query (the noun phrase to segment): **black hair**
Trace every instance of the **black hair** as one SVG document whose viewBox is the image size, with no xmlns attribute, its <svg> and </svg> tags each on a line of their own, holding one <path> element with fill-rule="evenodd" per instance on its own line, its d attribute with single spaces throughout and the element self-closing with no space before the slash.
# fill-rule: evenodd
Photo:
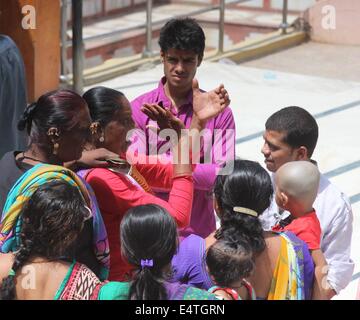
<svg viewBox="0 0 360 320">
<path fill-rule="evenodd" d="M 254 268 L 254 263 L 252 257 L 252 251 L 250 246 L 247 242 L 236 239 L 221 239 L 216 241 L 213 245 L 211 245 L 207 251 L 206 258 L 206 262 L 209 272 L 212 276 L 216 284 L 222 287 L 231 287 L 234 282 L 241 280 L 250 276 Z"/>
<path fill-rule="evenodd" d="M 174 49 L 192 51 L 196 53 L 199 57 L 199 59 L 202 59 L 204 53 L 205 45 L 205 35 L 202 29 L 195 19 L 190 18 L 175 18 L 168 21 L 160 30 L 159 45 L 162 51 L 166 52 L 170 49 Z"/>
<path fill-rule="evenodd" d="M 102 127 L 105 127 L 113 118 L 115 113 L 119 111 L 121 112 L 124 108 L 122 99 L 125 98 L 124 94 L 121 92 L 110 88 L 99 86 L 91 89 L 87 91 L 83 94 L 83 98 L 87 103 L 90 113 L 91 118 L 93 122 L 99 122 Z"/>
<path fill-rule="evenodd" d="M 302 108 L 297 106 L 289 106 L 278 111 L 271 115 L 266 122 L 265 126 L 266 130 L 276 131 L 285 133 L 285 137 L 283 138 L 283 142 L 286 143 L 293 148 L 298 148 L 304 145 L 307 149 L 309 158 L 312 156 L 318 140 L 318 126 L 316 120 L 309 112 Z"/>
<path fill-rule="evenodd" d="M 15 273 L 21 269 L 31 256 L 36 256 L 45 258 L 49 260 L 57 260 L 66 256 L 82 229 L 85 220 L 89 213 L 85 206 L 85 200 L 77 188 L 62 180 L 54 180 L 44 184 L 37 188 L 33 194 L 23 207 L 20 213 L 22 220 L 20 235 L 20 244 L 19 249 L 15 254 L 15 258 L 12 269 Z M 16 298 L 15 283 L 15 276 L 11 275 L 3 279 L 0 288 L 0 300 L 12 300 Z"/>
<path fill-rule="evenodd" d="M 238 237 L 244 241 L 249 243 L 254 253 L 261 253 L 265 248 L 265 242 L 263 234 L 263 229 L 259 218 L 246 214 L 233 211 L 235 207 L 244 207 L 256 211 L 259 216 L 269 207 L 273 193 L 273 189 L 270 177 L 264 168 L 257 162 L 246 160 L 235 160 L 232 173 L 227 175 L 218 175 L 214 188 L 214 192 L 220 211 L 220 228 L 216 231 L 215 236 L 218 239 L 222 239 Z"/>
<path fill-rule="evenodd" d="M 86 103 L 80 95 L 70 90 L 55 90 L 47 93 L 39 97 L 37 101 L 27 106 L 17 126 L 20 131 L 26 130 L 30 138 L 30 144 L 35 143 L 37 144 L 49 153 L 50 149 L 49 141 L 47 135 L 48 130 L 52 127 L 58 128 L 62 133 L 71 130 L 78 122 L 78 115 L 80 110 L 87 109 Z"/>
<path fill-rule="evenodd" d="M 121 224 L 121 241 L 122 253 L 124 257 L 135 269 L 129 292 L 129 299 L 136 300 L 167 300 L 167 294 L 164 283 L 168 278 L 169 274 L 166 273 L 166 267 L 170 266 L 172 258 L 177 250 L 177 229 L 175 221 L 165 209 L 155 204 L 149 204 L 136 207 L 129 210 L 124 217 Z M 152 260 L 152 266 L 144 266 L 140 265 L 146 260 Z"/>
</svg>

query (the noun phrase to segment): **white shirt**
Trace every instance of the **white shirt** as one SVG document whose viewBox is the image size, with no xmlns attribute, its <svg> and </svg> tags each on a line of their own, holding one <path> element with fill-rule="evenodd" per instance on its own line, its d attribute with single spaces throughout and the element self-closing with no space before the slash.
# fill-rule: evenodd
<svg viewBox="0 0 360 320">
<path fill-rule="evenodd" d="M 352 232 L 353 215 L 351 206 L 348 197 L 329 181 L 325 176 L 321 174 L 320 179 L 318 194 L 313 206 L 320 222 L 322 232 L 321 243 L 321 248 L 328 264 L 328 281 L 332 288 L 338 293 L 347 286 L 351 280 L 354 269 L 354 263 L 350 257 Z M 289 212 L 285 211 L 280 215 L 278 207 L 273 197 L 271 205 L 260 217 L 264 230 L 269 230 L 281 220 L 289 215 Z M 271 178 L 274 182 L 274 173 Z"/>
</svg>

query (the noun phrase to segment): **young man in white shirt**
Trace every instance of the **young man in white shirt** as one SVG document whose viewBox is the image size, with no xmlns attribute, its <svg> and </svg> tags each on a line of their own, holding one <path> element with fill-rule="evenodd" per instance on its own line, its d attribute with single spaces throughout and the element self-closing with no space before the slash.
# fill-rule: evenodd
<svg viewBox="0 0 360 320">
<path fill-rule="evenodd" d="M 351 280 L 354 268 L 354 264 L 350 257 L 353 215 L 348 197 L 343 193 L 323 175 L 321 175 L 318 193 L 314 205 L 322 230 L 321 247 L 328 264 L 328 283 L 325 296 L 330 299 L 346 287 Z M 265 124 L 264 143 L 261 151 L 264 156 L 267 169 L 273 173 L 282 165 L 290 161 L 304 160 L 314 162 L 311 158 L 318 139 L 318 125 L 312 115 L 305 110 L 299 107 L 292 106 L 281 109 L 269 117 Z M 290 215 L 285 211 L 281 212 L 273 199 L 272 203 L 262 216 L 264 230 L 269 230 L 276 224 Z"/>
</svg>

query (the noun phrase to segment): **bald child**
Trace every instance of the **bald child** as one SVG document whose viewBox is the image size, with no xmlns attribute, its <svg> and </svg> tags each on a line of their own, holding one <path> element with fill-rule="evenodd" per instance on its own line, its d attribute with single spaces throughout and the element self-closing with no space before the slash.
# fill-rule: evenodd
<svg viewBox="0 0 360 320">
<path fill-rule="evenodd" d="M 283 209 L 291 212 L 291 223 L 285 226 L 275 226 L 272 230 L 279 231 L 287 230 L 293 233 L 307 244 L 311 253 L 315 266 L 315 275 L 312 299 L 324 299 L 325 295 L 323 291 L 327 286 L 326 276 L 327 264 L 320 247 L 321 231 L 320 223 L 314 210 L 313 205 L 317 195 L 320 177 L 320 173 L 317 167 L 309 161 L 293 161 L 282 165 L 277 171 L 275 175 L 275 183 L 276 187 L 275 198 L 277 205 Z"/>
</svg>

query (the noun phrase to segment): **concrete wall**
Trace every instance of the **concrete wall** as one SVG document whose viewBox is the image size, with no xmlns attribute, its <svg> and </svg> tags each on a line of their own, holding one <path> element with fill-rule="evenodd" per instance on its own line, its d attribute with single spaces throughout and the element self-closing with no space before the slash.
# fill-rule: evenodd
<svg viewBox="0 0 360 320">
<path fill-rule="evenodd" d="M 307 10 L 304 17 L 308 21 L 312 28 L 311 35 L 311 39 L 318 42 L 335 44 L 356 45 L 360 45 L 360 0 L 319 0 L 314 6 Z"/>
</svg>

